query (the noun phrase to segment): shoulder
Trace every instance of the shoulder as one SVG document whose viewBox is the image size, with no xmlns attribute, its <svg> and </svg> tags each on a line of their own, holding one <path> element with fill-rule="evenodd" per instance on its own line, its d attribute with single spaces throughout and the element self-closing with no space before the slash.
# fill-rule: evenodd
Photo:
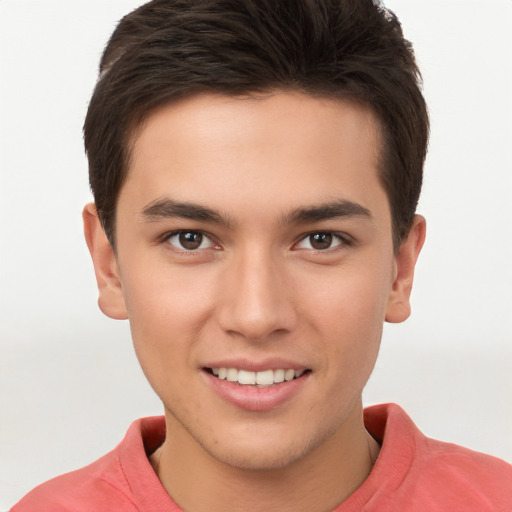
<svg viewBox="0 0 512 512">
<path fill-rule="evenodd" d="M 138 502 L 140 498 L 139 487 L 147 489 L 155 488 L 160 491 L 160 482 L 152 470 L 146 454 L 153 450 L 162 440 L 165 434 L 164 419 L 159 417 L 137 420 L 131 425 L 123 441 L 113 450 L 88 466 L 55 478 L 35 488 L 11 509 L 11 512 L 41 512 L 50 510 L 54 512 L 83 512 L 87 511 L 104 512 L 115 510 L 117 512 L 134 512 L 140 510 Z"/>
<path fill-rule="evenodd" d="M 422 510 L 480 512 L 510 512 L 512 508 L 512 466 L 500 459 L 452 444 L 434 440 L 422 434 L 413 422 L 402 409 L 393 404 L 370 408 L 365 413 L 365 422 L 369 431 L 382 442 L 381 453 L 374 469 L 380 484 L 394 491 L 386 497 L 395 505 L 400 504 L 399 510 Z"/>
<path fill-rule="evenodd" d="M 118 510 L 122 512 L 130 512 L 138 509 L 132 507 L 128 496 L 123 491 L 125 480 L 118 461 L 118 454 L 116 449 L 90 465 L 75 471 L 54 478 L 35 488 L 10 510 L 13 512 L 34 512 L 48 510 L 54 512 L 94 510 L 100 512 L 111 510 Z"/>
<path fill-rule="evenodd" d="M 437 495 L 443 496 L 444 503 L 450 502 L 461 510 L 496 511 L 510 512 L 512 508 L 512 466 L 500 459 L 455 445 L 433 440 L 425 437 L 423 441 L 418 447 L 416 458 L 411 468 L 410 480 L 419 488 L 425 488 L 432 496 L 432 500 Z"/>
</svg>

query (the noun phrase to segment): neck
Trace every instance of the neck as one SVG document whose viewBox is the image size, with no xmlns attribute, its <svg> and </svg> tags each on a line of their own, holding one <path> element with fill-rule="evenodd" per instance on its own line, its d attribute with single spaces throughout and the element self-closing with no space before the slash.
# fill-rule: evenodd
<svg viewBox="0 0 512 512">
<path fill-rule="evenodd" d="M 151 462 L 164 487 L 176 503 L 186 512 L 245 512 L 249 510 L 256 512 L 280 512 L 331 511 L 348 498 L 367 478 L 379 453 L 379 445 L 365 430 L 362 420 L 362 407 L 358 406 L 353 416 L 360 421 L 350 418 L 331 436 L 322 444 L 298 460 L 283 468 L 266 470 L 250 470 L 234 467 L 214 458 L 201 448 L 175 420 L 167 415 L 167 440 L 151 457 Z"/>
</svg>

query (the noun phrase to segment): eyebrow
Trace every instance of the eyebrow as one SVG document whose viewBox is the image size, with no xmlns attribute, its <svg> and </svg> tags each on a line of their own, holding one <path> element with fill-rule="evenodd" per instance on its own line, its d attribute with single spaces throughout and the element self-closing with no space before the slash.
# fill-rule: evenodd
<svg viewBox="0 0 512 512">
<path fill-rule="evenodd" d="M 359 204 L 351 201 L 340 199 L 332 202 L 295 209 L 284 217 L 284 223 L 297 224 L 302 224 L 327 220 L 342 217 L 361 217 L 371 219 L 372 217 L 370 210 Z"/>
<path fill-rule="evenodd" d="M 193 203 L 176 201 L 169 198 L 154 201 L 145 207 L 141 212 L 143 219 L 149 222 L 172 218 L 180 218 L 200 221 L 204 221 L 231 227 L 232 223 L 229 218 L 214 210 L 204 206 Z"/>
<path fill-rule="evenodd" d="M 144 220 L 150 222 L 171 218 L 180 218 L 213 223 L 230 228 L 235 224 L 226 216 L 215 210 L 195 203 L 178 201 L 168 198 L 164 198 L 152 202 L 141 210 L 141 214 Z M 363 206 L 354 202 L 340 199 L 332 202 L 297 208 L 282 217 L 283 224 L 303 224 L 322 221 L 342 217 L 360 217 L 372 219 L 371 212 Z"/>
</svg>

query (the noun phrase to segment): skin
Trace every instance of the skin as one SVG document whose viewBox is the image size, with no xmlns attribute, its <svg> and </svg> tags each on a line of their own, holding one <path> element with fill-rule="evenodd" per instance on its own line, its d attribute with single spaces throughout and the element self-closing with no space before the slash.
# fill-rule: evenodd
<svg viewBox="0 0 512 512">
<path fill-rule="evenodd" d="M 365 481 L 378 454 L 378 445 L 365 430 L 362 418 L 362 391 L 376 362 L 384 321 L 401 322 L 407 318 L 415 264 L 425 237 L 425 220 L 417 215 L 410 233 L 397 252 L 393 250 L 389 202 L 378 178 L 379 150 L 379 125 L 370 109 L 345 101 L 314 98 L 296 92 L 279 92 L 257 99 L 202 94 L 161 108 L 150 116 L 135 140 L 129 173 L 117 204 L 116 254 L 109 245 L 92 204 L 84 209 L 85 235 L 93 258 L 100 293 L 99 306 L 110 318 L 129 318 L 136 352 L 147 378 L 165 405 L 167 439 L 151 459 L 166 490 L 185 511 L 331 511 Z M 210 385 L 204 368 L 214 361 L 229 360 L 266 362 L 278 358 L 309 369 L 298 392 L 277 407 L 264 411 L 248 411 L 222 399 Z M 193 241 L 203 239 L 196 249 L 182 247 L 177 231 L 191 232 Z M 177 203 L 209 209 L 209 218 L 196 218 L 198 209 L 175 207 Z"/>
</svg>

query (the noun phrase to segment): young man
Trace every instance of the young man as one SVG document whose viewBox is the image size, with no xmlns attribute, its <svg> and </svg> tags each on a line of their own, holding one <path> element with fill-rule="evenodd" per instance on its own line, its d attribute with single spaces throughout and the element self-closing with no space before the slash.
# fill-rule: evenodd
<svg viewBox="0 0 512 512">
<path fill-rule="evenodd" d="M 113 318 L 129 318 L 136 353 L 147 378 L 164 404 L 165 418 L 139 419 L 116 449 L 88 467 L 50 481 L 28 495 L 11 510 L 179 511 L 256 510 L 305 511 L 507 511 L 512 510 L 512 467 L 497 459 L 425 438 L 401 409 L 391 405 L 362 410 L 362 391 L 377 357 L 384 322 L 403 322 L 407 317 L 415 264 L 425 237 L 425 220 L 416 213 L 428 136 L 428 119 L 412 51 L 393 15 L 371 0 L 218 1 L 206 0 L 155 0 L 123 18 L 107 46 L 85 124 L 85 138 L 95 202 L 84 209 L 85 236 L 94 262 L 102 312 Z"/>
</svg>

